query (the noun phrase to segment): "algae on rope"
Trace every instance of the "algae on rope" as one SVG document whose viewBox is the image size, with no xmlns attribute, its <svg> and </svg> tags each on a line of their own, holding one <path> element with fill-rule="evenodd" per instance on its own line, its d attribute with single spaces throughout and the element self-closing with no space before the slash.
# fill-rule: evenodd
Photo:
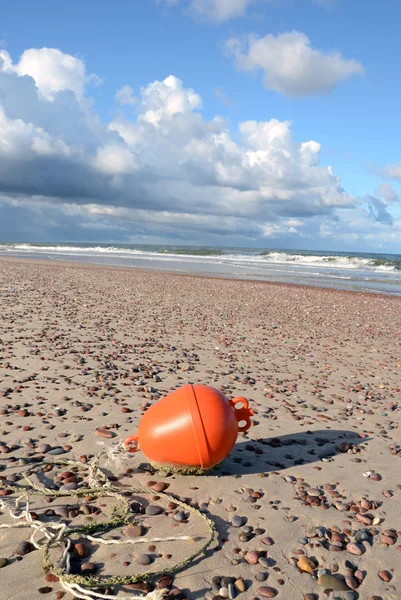
<svg viewBox="0 0 401 600">
<path fill-rule="evenodd" d="M 185 568 L 206 551 L 215 538 L 214 523 L 198 509 L 164 492 L 157 493 L 161 498 L 174 503 L 195 514 L 205 522 L 209 534 L 202 546 L 187 558 L 173 566 L 156 571 L 147 571 L 134 575 L 111 576 L 79 575 L 70 575 L 69 570 L 68 548 L 72 545 L 71 537 L 78 534 L 80 538 L 93 539 L 90 534 L 100 531 L 107 531 L 129 523 L 129 501 L 118 489 L 113 488 L 99 465 L 100 458 L 108 453 L 100 452 L 88 465 L 76 460 L 41 461 L 23 473 L 27 485 L 23 487 L 7 485 L 2 487 L 20 495 L 14 502 L 18 510 L 22 496 L 27 496 L 25 509 L 18 517 L 7 504 L 5 500 L 0 501 L 3 508 L 7 507 L 12 517 L 20 522 L 13 524 L 0 524 L 0 528 L 30 527 L 34 530 L 30 540 L 43 551 L 42 565 L 45 572 L 56 575 L 65 589 L 77 598 L 91 599 L 105 597 L 101 594 L 96 592 L 95 588 L 129 584 L 157 579 L 165 575 L 171 575 Z M 58 497 L 74 496 L 78 498 L 83 496 L 104 497 L 114 497 L 117 501 L 112 511 L 112 517 L 104 523 L 95 523 L 79 526 L 68 526 L 64 524 L 46 524 L 33 521 L 29 509 L 29 493 L 35 495 Z M 56 466 L 77 466 L 87 469 L 89 487 L 64 492 L 52 490 L 33 482 L 31 476 L 47 465 Z M 50 557 L 50 551 L 55 545 L 64 550 L 58 568 L 54 565 Z M 151 489 L 140 487 L 130 487 L 130 491 L 145 494 L 153 493 Z M 165 539 L 158 538 L 148 542 L 181 540 L 186 536 L 179 536 Z M 45 539 L 42 545 L 34 541 L 35 533 L 39 531 Z M 98 537 L 95 541 L 100 544 L 106 544 L 111 542 Z M 122 544 L 127 542 L 113 539 L 113 543 Z M 26 522 L 21 522 L 22 517 Z"/>
</svg>

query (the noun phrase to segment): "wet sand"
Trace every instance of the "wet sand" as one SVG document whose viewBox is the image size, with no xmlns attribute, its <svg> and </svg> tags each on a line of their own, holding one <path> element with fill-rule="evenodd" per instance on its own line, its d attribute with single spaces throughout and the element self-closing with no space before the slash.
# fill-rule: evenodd
<svg viewBox="0 0 401 600">
<path fill-rule="evenodd" d="M 161 537 L 186 535 L 203 538 L 207 534 L 199 517 L 157 497 L 162 488 L 202 510 L 215 524 L 219 536 L 205 556 L 167 581 L 170 597 L 191 599 L 229 597 L 319 600 L 326 598 L 395 600 L 401 596 L 401 520 L 399 506 L 401 495 L 401 380 L 401 302 L 397 297 L 258 282 L 181 276 L 127 269 L 16 260 L 0 260 L 0 455 L 0 498 L 10 506 L 16 495 L 8 487 L 23 485 L 22 474 L 33 460 L 79 459 L 83 469 L 54 467 L 41 475 L 40 481 L 50 489 L 78 489 L 86 483 L 83 468 L 98 452 L 135 433 L 142 412 L 169 391 L 189 382 L 213 385 L 229 397 L 246 396 L 255 412 L 251 431 L 240 435 L 231 456 L 208 477 L 152 474 L 142 453 L 130 455 L 120 465 L 106 467 L 116 486 L 139 505 L 129 515 L 136 529 L 124 527 L 111 532 L 115 536 Z M 1 529 L 0 534 L 0 569 L 3 600 L 73 597 L 52 577 L 45 578 L 41 565 L 41 551 L 24 546 L 30 536 L 30 529 Z M 73 554 L 77 573 L 88 561 L 99 575 L 127 574 L 170 567 L 192 553 L 197 545 L 179 541 L 152 544 L 101 546 L 85 541 Z M 39 523 L 89 524 L 110 517 L 111 499 L 31 497 L 31 510 Z M 150 497 L 132 492 L 132 486 L 148 486 Z M 5 505 L 0 524 L 13 522 Z M 125 585 L 125 595 L 137 593 Z"/>
</svg>

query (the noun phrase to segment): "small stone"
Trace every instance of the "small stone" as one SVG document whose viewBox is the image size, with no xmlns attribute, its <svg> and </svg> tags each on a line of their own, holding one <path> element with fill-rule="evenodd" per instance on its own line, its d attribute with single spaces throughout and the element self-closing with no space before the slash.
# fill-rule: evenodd
<svg viewBox="0 0 401 600">
<path fill-rule="evenodd" d="M 315 562 L 313 561 L 309 558 L 305 556 L 301 556 L 298 561 L 297 565 L 300 570 L 304 572 L 313 573 L 316 567 Z"/>
<path fill-rule="evenodd" d="M 268 575 L 266 572 L 260 571 L 256 573 L 255 577 L 256 581 L 262 582 L 266 580 L 268 576 Z"/>
<path fill-rule="evenodd" d="M 273 545 L 274 544 L 274 540 L 270 537 L 263 537 L 261 541 L 264 545 L 269 546 Z"/>
<path fill-rule="evenodd" d="M 57 506 L 59 507 L 55 507 L 54 510 L 55 515 L 59 516 L 59 517 L 67 519 L 69 516 L 69 514 L 70 510 L 68 506 Z"/>
<path fill-rule="evenodd" d="M 376 481 L 380 481 L 382 480 L 382 476 L 380 474 L 376 473 L 371 473 L 369 477 L 370 480 Z"/>
<path fill-rule="evenodd" d="M 229 583 L 228 586 L 228 595 L 230 600 L 234 600 L 235 596 L 236 596 L 235 589 L 233 583 Z"/>
<path fill-rule="evenodd" d="M 278 591 L 271 587 L 267 586 L 262 586 L 258 588 L 257 593 L 261 596 L 265 598 L 273 598 L 277 596 L 278 592 Z"/>
<path fill-rule="evenodd" d="M 53 588 L 49 586 L 45 586 L 40 588 L 39 587 L 38 592 L 41 594 L 47 594 L 52 592 L 53 590 Z"/>
<path fill-rule="evenodd" d="M 82 543 L 78 543 L 74 544 L 74 550 L 75 554 L 81 558 L 84 558 L 88 556 L 89 552 L 87 547 Z"/>
<path fill-rule="evenodd" d="M 322 493 L 319 489 L 315 488 L 310 488 L 307 490 L 307 494 L 312 497 L 318 497 L 323 494 Z"/>
<path fill-rule="evenodd" d="M 259 552 L 255 551 L 248 551 L 245 555 L 245 559 L 248 564 L 257 564 L 259 560 Z"/>
<path fill-rule="evenodd" d="M 115 435 L 116 434 L 106 429 L 100 428 L 99 428 L 95 430 L 95 434 L 101 437 L 107 438 L 109 439 L 114 437 Z"/>
<path fill-rule="evenodd" d="M 43 454 L 48 453 L 52 448 L 49 444 L 45 443 L 41 444 L 37 447 L 37 452 Z"/>
<path fill-rule="evenodd" d="M 155 505 L 148 505 L 145 510 L 145 513 L 148 515 L 153 516 L 161 514 L 163 511 L 162 507 Z"/>
<path fill-rule="evenodd" d="M 97 567 L 95 563 L 90 562 L 86 562 L 81 565 L 81 572 L 87 574 L 92 574 L 96 572 L 97 571 Z"/>
<path fill-rule="evenodd" d="M 186 521 L 187 517 L 185 512 L 184 511 L 180 511 L 174 515 L 174 520 L 178 522 L 181 522 Z"/>
<path fill-rule="evenodd" d="M 337 576 L 329 574 L 324 574 L 319 577 L 317 581 L 318 585 L 326 589 L 330 589 L 336 591 L 345 591 L 349 590 L 349 588 L 343 579 L 342 579 Z"/>
<path fill-rule="evenodd" d="M 355 542 L 351 542 L 347 544 L 346 549 L 348 552 L 354 555 L 362 555 L 365 551 L 365 549 L 363 545 Z"/>
<path fill-rule="evenodd" d="M 2 568 L 8 565 L 9 562 L 7 558 L 0 558 L 0 568 Z"/>
<path fill-rule="evenodd" d="M 245 592 L 246 588 L 246 586 L 244 581 L 242 578 L 238 578 L 235 582 L 234 585 L 236 590 L 241 593 Z"/>
<path fill-rule="evenodd" d="M 60 491 L 69 491 L 77 489 L 78 486 L 76 482 L 73 482 L 66 484 L 60 487 Z"/>
<path fill-rule="evenodd" d="M 156 482 L 152 487 L 153 490 L 160 493 L 166 490 L 169 486 L 169 484 L 165 482 Z"/>
<path fill-rule="evenodd" d="M 353 577 L 349 575 L 345 577 L 345 581 L 347 585 L 351 590 L 355 590 L 359 587 L 360 583 Z"/>
<path fill-rule="evenodd" d="M 364 530 L 360 530 L 356 532 L 355 536 L 355 540 L 358 544 L 359 543 L 363 541 L 368 541 L 370 538 L 370 536 L 368 532 Z"/>
<path fill-rule="evenodd" d="M 248 520 L 244 517 L 238 516 L 239 515 L 234 515 L 231 520 L 231 525 L 236 528 L 242 527 L 246 522 Z"/>
<path fill-rule="evenodd" d="M 125 530 L 125 532 L 124 532 L 126 536 L 134 538 L 143 536 L 144 534 L 144 529 L 142 525 L 140 525 L 130 524 Z"/>
<path fill-rule="evenodd" d="M 47 453 L 53 456 L 62 455 L 60 454 L 65 454 L 66 450 L 64 448 L 60 447 L 56 447 L 52 449 Z"/>
<path fill-rule="evenodd" d="M 139 564 L 143 566 L 145 566 L 149 565 L 153 562 L 151 556 L 146 554 L 143 554 L 139 555 L 136 561 Z"/>
<path fill-rule="evenodd" d="M 35 548 L 32 543 L 31 543 L 27 541 L 24 541 L 19 543 L 15 551 L 15 554 L 22 556 L 23 556 L 33 551 Z"/>
<path fill-rule="evenodd" d="M 390 572 L 386 570 L 383 570 L 378 573 L 379 578 L 386 582 L 392 581 L 391 580 L 393 576 Z"/>
<path fill-rule="evenodd" d="M 386 535 L 382 535 L 381 538 L 381 543 L 383 543 L 389 545 L 394 545 L 396 542 L 396 538 L 391 537 Z"/>
</svg>

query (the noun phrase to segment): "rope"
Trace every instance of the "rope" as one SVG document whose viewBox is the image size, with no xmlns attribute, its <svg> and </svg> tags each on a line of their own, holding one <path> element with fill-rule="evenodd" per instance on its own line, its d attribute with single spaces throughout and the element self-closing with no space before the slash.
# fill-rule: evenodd
<svg viewBox="0 0 401 600">
<path fill-rule="evenodd" d="M 189 566 L 195 559 L 204 554 L 215 538 L 214 524 L 210 519 L 196 508 L 164 492 L 158 492 L 158 496 L 181 507 L 187 511 L 194 513 L 206 524 L 208 535 L 201 547 L 184 560 L 172 566 L 156 571 L 147 571 L 134 575 L 109 576 L 87 575 L 70 575 L 70 549 L 73 542 L 71 537 L 75 535 L 100 544 L 111 545 L 181 541 L 193 542 L 195 538 L 188 536 L 175 536 L 163 538 L 144 538 L 133 540 L 110 540 L 92 535 L 106 532 L 129 523 L 129 500 L 113 486 L 99 465 L 101 456 L 116 457 L 116 449 L 107 452 L 103 451 L 94 457 L 90 463 L 84 464 L 76 460 L 41 461 L 22 473 L 27 486 L 20 487 L 8 485 L 2 487 L 20 495 L 14 501 L 14 511 L 6 499 L 0 499 L 0 508 L 8 509 L 10 516 L 17 522 L 10 524 L 0 524 L 0 529 L 7 529 L 27 527 L 33 529 L 30 540 L 34 547 L 42 551 L 42 565 L 45 573 L 51 573 L 57 576 L 62 587 L 76 598 L 87 600 L 110 598 L 100 592 L 97 588 L 131 584 L 158 579 L 165 575 L 171 575 Z M 30 512 L 29 493 L 53 498 L 72 497 L 114 497 L 117 503 L 113 506 L 111 519 L 103 523 L 95 522 L 81 526 L 68 526 L 64 523 L 50 523 L 46 524 L 33 520 Z M 53 490 L 32 481 L 32 475 L 43 469 L 45 465 L 54 466 L 78 466 L 87 470 L 88 487 L 69 491 Z M 114 596 L 120 600 L 162 600 L 167 590 L 156 590 L 144 596 L 131 595 L 122 595 Z M 57 546 L 63 551 L 56 567 L 50 557 L 50 550 Z M 130 488 L 131 492 L 144 494 L 155 493 L 148 488 L 138 486 Z M 37 535 L 41 535 L 41 540 L 37 540 Z M 20 507 L 24 500 L 24 508 Z"/>
</svg>

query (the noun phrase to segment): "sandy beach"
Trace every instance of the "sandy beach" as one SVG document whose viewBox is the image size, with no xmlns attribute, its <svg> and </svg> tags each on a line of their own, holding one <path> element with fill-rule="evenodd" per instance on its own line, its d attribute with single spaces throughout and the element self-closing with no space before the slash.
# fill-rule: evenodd
<svg viewBox="0 0 401 600">
<path fill-rule="evenodd" d="M 135 433 L 143 411 L 170 391 L 190 382 L 214 386 L 228 397 L 246 396 L 255 413 L 249 433 L 241 434 L 231 455 L 208 476 L 170 476 L 152 471 L 144 454 L 126 454 L 117 462 L 101 463 L 112 484 L 130 502 L 130 524 L 101 533 L 104 539 L 140 541 L 136 544 L 104 545 L 74 536 L 75 547 L 70 548 L 72 573 L 111 576 L 164 571 L 189 557 L 207 539 L 208 531 L 200 515 L 162 497 L 164 492 L 199 510 L 213 522 L 217 537 L 206 552 L 176 574 L 151 579 L 148 589 L 167 588 L 169 598 L 194 600 L 233 597 L 242 599 L 273 598 L 284 600 L 395 600 L 401 598 L 401 380 L 401 303 L 398 297 L 248 281 L 192 277 L 127 269 L 0 259 L 0 501 L 0 526 L 17 522 L 9 515 L 20 487 L 26 485 L 22 475 L 34 464 L 39 470 L 31 479 L 50 490 L 72 493 L 61 497 L 29 493 L 29 510 L 34 524 L 89 525 L 110 520 L 115 497 L 74 497 L 74 491 L 86 486 L 90 459 Z M 0 575 L 2 600 L 73 599 L 57 578 L 42 569 L 42 551 L 30 543 L 31 528 L 0 528 Z M 144 585 L 132 584 L 111 588 L 104 584 L 103 596 L 133 598 Z M 51 560 L 57 565 L 63 549 L 51 548 Z M 42 464 L 54 461 L 78 461 L 67 466 Z M 151 541 L 189 535 L 193 540 Z M 137 487 L 147 488 L 149 495 L 136 492 Z"/>
</svg>

